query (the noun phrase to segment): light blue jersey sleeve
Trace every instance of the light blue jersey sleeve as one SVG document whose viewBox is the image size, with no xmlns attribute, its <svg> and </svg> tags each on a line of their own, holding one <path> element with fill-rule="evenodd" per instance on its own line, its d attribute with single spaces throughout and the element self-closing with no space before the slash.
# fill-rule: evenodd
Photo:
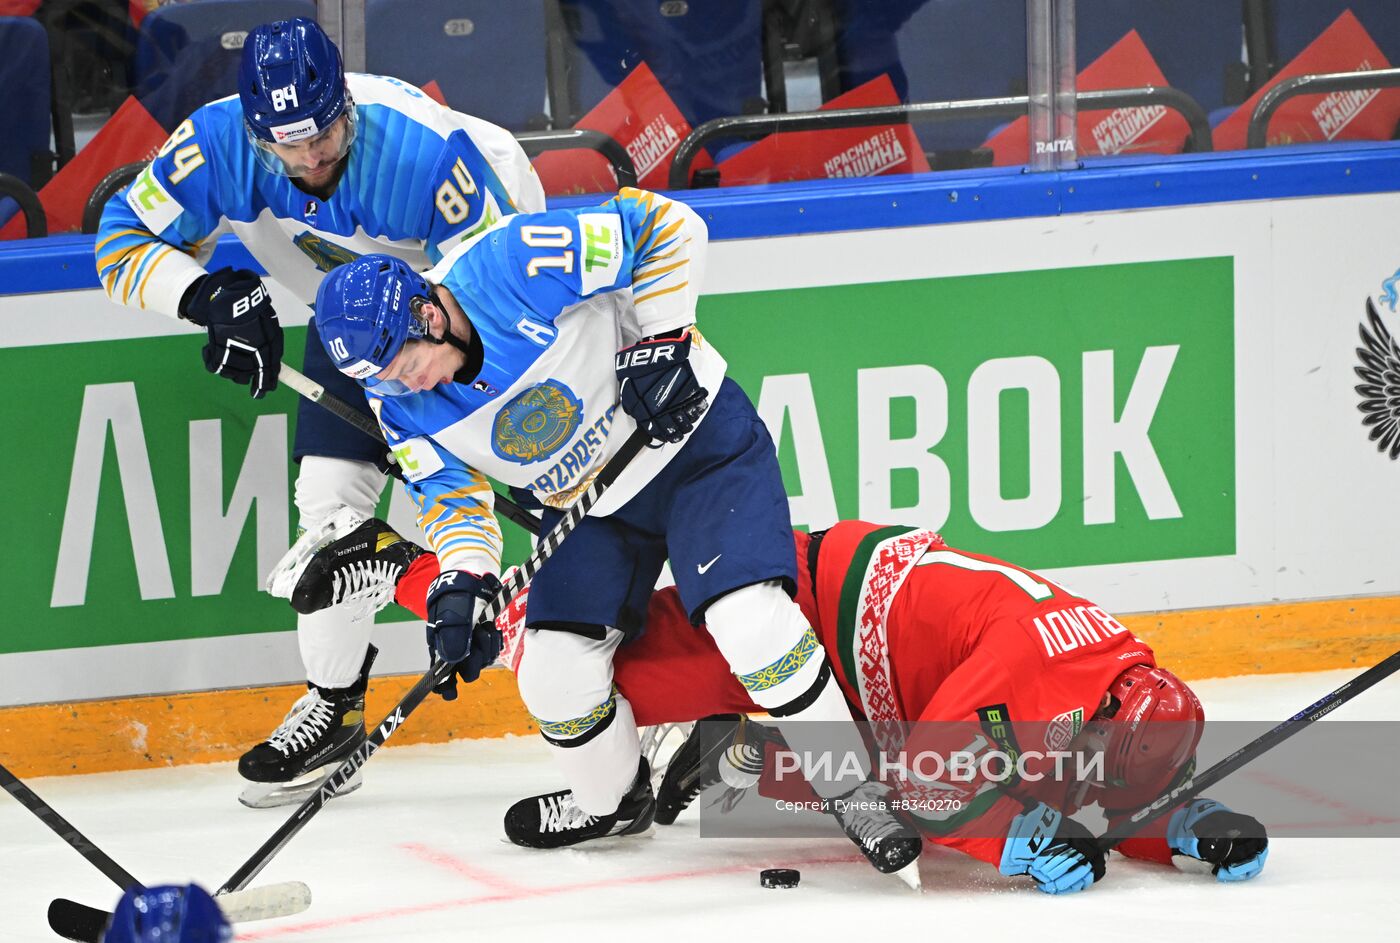
<svg viewBox="0 0 1400 943">
<path fill-rule="evenodd" d="M 693 325 L 707 242 L 707 226 L 689 207 L 651 192 L 627 188 L 601 206 L 518 215 L 477 243 L 451 264 L 442 281 L 460 298 L 486 292 L 496 303 L 515 302 L 550 320 L 577 303 L 598 294 L 630 288 L 642 336 L 666 333 Z"/>
<path fill-rule="evenodd" d="M 179 125 L 144 171 L 126 188 L 114 195 L 105 206 L 95 245 L 97 271 L 106 295 L 117 303 L 176 315 L 183 291 L 205 272 L 195 258 L 225 217 L 234 215 L 220 195 L 214 164 L 237 175 L 237 154 L 233 149 L 243 143 L 230 138 L 242 129 L 229 127 L 225 101 L 204 106 Z"/>
<path fill-rule="evenodd" d="M 413 428 L 411 416 L 392 398 L 370 397 L 369 402 L 379 421 L 404 478 L 404 488 L 416 506 L 419 521 L 442 569 L 460 569 L 480 575 L 500 575 L 503 537 L 494 512 L 494 491 L 487 477 L 435 443 L 431 437 Z"/>
<path fill-rule="evenodd" d="M 464 130 L 457 130 L 448 135 L 436 166 L 429 176 L 433 189 L 433 199 L 428 207 L 429 217 L 425 224 L 425 251 L 432 263 L 437 264 L 452 247 L 495 224 L 500 218 L 520 211 L 499 174 L 478 146 Z"/>
</svg>

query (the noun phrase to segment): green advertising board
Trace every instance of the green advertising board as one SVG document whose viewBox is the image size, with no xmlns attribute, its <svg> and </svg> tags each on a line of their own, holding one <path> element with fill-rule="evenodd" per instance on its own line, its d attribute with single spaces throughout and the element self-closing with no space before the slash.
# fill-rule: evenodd
<svg viewBox="0 0 1400 943">
<path fill-rule="evenodd" d="M 1234 299 L 1232 259 L 1212 258 L 706 296 L 699 322 L 779 435 L 779 451 L 797 525 L 857 517 L 940 528 L 951 543 L 1037 567 L 1062 567 L 1231 554 L 1235 550 Z"/>
<path fill-rule="evenodd" d="M 1039 567 L 1123 563 L 1235 552 L 1234 335 L 1232 259 L 1212 258 L 705 296 L 699 313 L 701 328 L 779 433 L 779 452 L 797 524 L 828 523 L 833 516 L 911 521 L 941 528 L 951 543 Z M 2 349 L 12 441 L 23 448 L 3 472 L 12 502 L 4 559 L 10 611 L 0 630 L 0 653 L 281 631 L 295 625 L 290 608 L 260 592 L 260 579 L 293 536 L 291 440 L 297 397 L 285 388 L 261 401 L 201 370 L 197 335 Z M 505 523 L 507 560 L 519 560 L 529 547 L 521 531 Z M 287 358 L 298 364 L 306 331 L 288 330 Z"/>
</svg>

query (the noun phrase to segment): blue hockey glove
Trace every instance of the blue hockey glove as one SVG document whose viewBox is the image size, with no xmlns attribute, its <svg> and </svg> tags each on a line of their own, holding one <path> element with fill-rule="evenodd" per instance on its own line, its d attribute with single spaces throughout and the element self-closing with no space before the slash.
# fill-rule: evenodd
<svg viewBox="0 0 1400 943">
<path fill-rule="evenodd" d="M 1198 797 L 1173 813 L 1168 822 L 1167 840 L 1172 852 L 1212 864 L 1212 872 L 1220 882 L 1234 882 L 1248 880 L 1261 872 L 1268 857 L 1268 841 L 1264 825 L 1251 816 L 1235 812 L 1217 801 Z"/>
<path fill-rule="evenodd" d="M 708 393 L 699 383 L 688 360 L 691 342 L 688 331 L 677 336 L 648 338 L 617 353 L 615 363 L 621 406 L 654 442 L 680 443 L 694 427 L 706 407 Z"/>
<path fill-rule="evenodd" d="M 249 385 L 251 396 L 259 398 L 276 389 L 283 350 L 283 332 L 265 286 L 256 274 L 246 269 L 223 268 L 202 277 L 187 290 L 180 304 L 179 316 L 207 329 L 208 341 L 202 352 L 206 369 L 241 384 Z"/>
<path fill-rule="evenodd" d="M 456 699 L 457 677 L 468 683 L 476 681 L 483 669 L 495 661 L 501 650 L 503 636 L 493 625 L 476 622 L 480 604 L 492 598 L 502 588 L 499 580 L 491 575 L 480 576 L 459 570 L 445 570 L 431 583 L 427 595 L 427 639 L 431 655 L 456 666 L 456 670 L 433 690 L 446 700 Z"/>
<path fill-rule="evenodd" d="M 1102 878 L 1105 872 L 1105 858 L 1088 829 L 1042 803 L 1018 816 L 1011 823 L 1000 866 L 1000 873 L 1009 876 L 1028 874 L 1036 881 L 1038 889 L 1051 895 L 1082 890 Z"/>
</svg>

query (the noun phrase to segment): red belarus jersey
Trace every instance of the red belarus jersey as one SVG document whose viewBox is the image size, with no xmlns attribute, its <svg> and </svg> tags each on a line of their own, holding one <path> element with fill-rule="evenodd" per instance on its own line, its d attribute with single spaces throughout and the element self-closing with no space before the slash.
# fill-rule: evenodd
<svg viewBox="0 0 1400 943">
<path fill-rule="evenodd" d="M 1099 606 L 1032 572 L 988 556 L 952 549 L 932 532 L 854 522 L 839 522 L 820 539 L 815 588 L 808 568 L 809 535 L 794 533 L 799 582 L 796 600 L 820 637 L 847 700 L 871 723 L 877 739 L 889 721 L 961 722 L 1004 737 L 1010 723 L 1047 722 L 1045 743 L 1017 745 L 1025 749 L 1064 747 L 1099 706 L 1114 678 L 1132 664 L 1156 664 L 1151 649 Z M 619 649 L 614 658 L 615 684 L 631 704 L 638 726 L 693 720 L 716 713 L 759 711 L 735 678 L 708 633 L 692 627 L 673 587 L 653 594 L 643 636 Z M 1024 804 L 987 782 L 973 782 L 959 792 L 960 808 L 949 814 L 927 815 L 912 810 L 930 839 L 998 865 L 1007 828 Z M 398 601 L 424 616 L 423 595 L 437 568 L 427 554 L 399 584 Z M 518 662 L 524 619 L 523 599 L 517 599 L 497 621 L 507 639 L 503 660 L 512 670 Z M 914 742 L 905 749 L 958 749 L 962 743 Z M 1063 796 L 1046 798 L 1063 806 Z"/>
<path fill-rule="evenodd" d="M 1035 573 L 989 556 L 953 549 L 930 531 L 843 521 L 825 534 L 819 549 L 816 580 L 817 628 L 847 698 L 862 709 L 880 749 L 900 762 L 924 752 L 946 755 L 975 743 L 1011 755 L 1062 750 L 1098 708 L 1113 680 L 1131 664 L 1156 664 L 1151 649 L 1102 608 Z M 932 840 L 999 864 L 1007 827 L 1025 805 L 991 782 L 941 783 L 935 791 L 896 778 L 910 802 L 910 810 Z M 1050 770 L 1047 762 L 1029 761 L 1026 768 L 1032 774 Z M 1034 795 L 1064 808 L 1065 795 Z M 911 731 L 895 721 L 931 722 Z M 1043 742 L 1017 742 L 1016 723 L 1024 740 L 1028 733 Z M 1030 795 L 1013 785 L 1008 791 Z"/>
<path fill-rule="evenodd" d="M 865 706 L 861 690 L 878 670 L 869 655 L 876 640 L 887 652 L 895 714 L 901 720 L 974 720 L 978 708 L 1005 704 L 1014 721 L 1051 721 L 1063 714 L 1093 715 L 1114 679 L 1131 664 L 1156 664 L 1151 649 L 1099 606 L 1036 574 L 989 556 L 953 549 L 931 532 L 842 521 L 825 534 L 820 545 L 816 591 L 819 617 L 815 623 L 849 700 Z"/>
</svg>

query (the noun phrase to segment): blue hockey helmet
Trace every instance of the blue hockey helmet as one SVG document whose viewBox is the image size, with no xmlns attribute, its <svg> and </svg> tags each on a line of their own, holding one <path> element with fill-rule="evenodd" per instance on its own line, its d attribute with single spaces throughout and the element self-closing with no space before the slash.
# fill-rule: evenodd
<svg viewBox="0 0 1400 943">
<path fill-rule="evenodd" d="M 319 286 L 315 307 L 315 320 L 322 344 L 338 369 L 378 395 L 402 395 L 411 391 L 398 381 L 379 381 L 374 376 L 387 367 L 409 339 L 437 340 L 429 336 L 425 322 L 417 314 L 418 304 L 431 298 L 430 284 L 401 259 L 382 254 L 368 254 L 332 270 Z"/>
<path fill-rule="evenodd" d="M 355 135 L 355 109 L 347 88 L 340 51 L 315 21 L 299 17 L 258 26 L 250 31 L 243 46 L 237 84 L 248 137 L 262 165 L 274 173 L 293 175 L 270 145 L 300 145 L 328 134 L 339 117 L 347 115 L 347 126 L 338 155 L 343 157 Z"/>
<path fill-rule="evenodd" d="M 124 893 L 113 913 L 101 943 L 225 943 L 234 939 L 233 931 L 218 905 L 206 890 L 194 884 L 186 886 L 162 886 L 145 889 L 133 888 Z"/>
</svg>

